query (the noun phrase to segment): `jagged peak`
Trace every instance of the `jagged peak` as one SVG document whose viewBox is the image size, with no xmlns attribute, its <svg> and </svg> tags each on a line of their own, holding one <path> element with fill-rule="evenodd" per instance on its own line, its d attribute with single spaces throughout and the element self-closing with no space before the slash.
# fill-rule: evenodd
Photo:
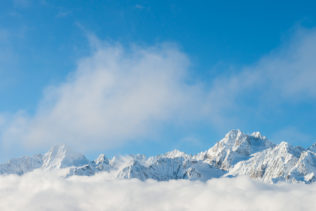
<svg viewBox="0 0 316 211">
<path fill-rule="evenodd" d="M 58 144 L 60 145 L 55 145 L 49 149 L 50 150 L 46 153 L 57 153 L 71 151 L 70 147 L 68 145 L 64 144 Z"/>
<path fill-rule="evenodd" d="M 109 164 L 109 161 L 107 157 L 102 153 L 102 155 L 101 153 L 95 161 L 96 164 L 104 163 Z"/>
<path fill-rule="evenodd" d="M 165 157 L 172 158 L 181 157 L 185 157 L 189 156 L 185 153 L 176 149 L 171 151 L 170 151 L 162 155 Z"/>
<path fill-rule="evenodd" d="M 72 166 L 76 166 L 86 164 L 89 162 L 87 158 L 82 154 L 74 151 L 68 146 L 64 144 L 60 144 L 62 145 L 56 145 L 51 148 L 48 152 L 44 154 L 43 159 L 43 168 L 62 168 Z"/>
<path fill-rule="evenodd" d="M 228 149 L 235 148 L 241 145 L 241 144 L 245 144 L 251 146 L 251 145 L 256 146 L 262 145 L 264 146 L 271 147 L 275 145 L 268 141 L 268 139 L 259 132 L 254 132 L 250 135 L 244 133 L 240 130 L 238 129 L 234 129 L 230 131 L 229 131 L 222 140 L 218 142 L 218 144 L 225 148 L 227 147 Z"/>
<path fill-rule="evenodd" d="M 266 137 L 262 135 L 259 131 L 256 131 L 252 133 L 251 136 L 255 138 L 262 139 L 268 139 Z"/>
<path fill-rule="evenodd" d="M 291 149 L 294 149 L 295 147 L 291 145 L 287 142 L 285 141 L 281 141 L 280 143 L 276 145 L 275 149 L 278 150 L 286 150 L 287 151 Z"/>
<path fill-rule="evenodd" d="M 116 166 L 125 165 L 132 165 L 136 160 L 142 163 L 146 161 L 146 156 L 142 154 L 138 154 L 132 155 L 134 154 L 130 154 L 128 155 L 118 155 L 114 156 L 109 160 L 109 164 L 112 165 Z"/>
<path fill-rule="evenodd" d="M 68 155 L 75 155 L 82 154 L 73 151 L 69 146 L 64 144 L 59 144 L 61 145 L 56 145 L 50 148 L 48 152 L 44 154 L 44 157 L 48 158 L 48 157 L 52 158 L 55 157 L 64 158 Z"/>
<path fill-rule="evenodd" d="M 287 147 L 291 146 L 288 142 L 284 141 L 282 141 L 276 146 L 278 147 L 282 148 L 280 147 L 285 148 L 289 148 Z"/>
<path fill-rule="evenodd" d="M 299 146 L 294 146 L 285 141 L 281 141 L 277 146 L 276 144 L 276 148 L 292 149 L 294 149 L 302 150 L 302 151 L 305 149 Z"/>
<path fill-rule="evenodd" d="M 256 136 L 248 135 L 237 129 L 235 129 L 228 132 L 222 140 L 217 143 L 207 151 L 205 155 L 203 154 L 196 156 L 199 159 L 207 159 L 209 162 L 214 163 L 224 169 L 228 168 L 240 161 L 248 159 L 254 153 L 262 151 L 269 148 L 273 148 L 275 145 L 266 139 L 256 138 L 258 137 L 262 137 L 262 135 L 257 133 L 253 135 Z"/>
<path fill-rule="evenodd" d="M 223 139 L 222 139 L 218 142 L 211 148 L 210 149 L 219 147 L 222 148 L 232 148 L 236 143 L 237 142 L 241 143 L 244 138 L 245 140 L 247 136 L 238 129 L 235 129 L 231 130 L 225 135 Z"/>
<path fill-rule="evenodd" d="M 304 148 L 298 146 L 294 146 L 285 141 L 283 141 L 281 142 L 273 148 L 274 151 L 278 151 L 282 153 L 289 153 L 295 155 L 296 157 L 300 157 L 301 154 L 304 150 Z"/>
<path fill-rule="evenodd" d="M 312 144 L 310 147 L 306 148 L 311 151 L 316 153 L 316 143 Z"/>
<path fill-rule="evenodd" d="M 228 138 L 233 139 L 241 136 L 245 134 L 239 129 L 233 129 L 231 130 L 227 133 L 226 132 L 225 138 Z"/>
<path fill-rule="evenodd" d="M 267 138 L 260 133 L 262 132 L 256 131 L 253 132 L 249 135 L 243 132 L 239 129 L 233 129 L 231 130 L 227 133 L 226 132 L 225 138 L 230 138 L 232 139 L 244 136 L 251 136 L 255 138 L 264 139 L 265 139 Z"/>
</svg>

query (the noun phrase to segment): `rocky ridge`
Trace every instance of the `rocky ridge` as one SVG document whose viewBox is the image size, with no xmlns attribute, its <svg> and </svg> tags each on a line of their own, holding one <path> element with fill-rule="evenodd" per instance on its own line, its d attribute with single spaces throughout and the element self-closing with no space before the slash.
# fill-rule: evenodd
<svg viewBox="0 0 316 211">
<path fill-rule="evenodd" d="M 114 178 L 125 179 L 136 178 L 142 180 L 151 179 L 162 181 L 177 179 L 184 179 L 205 181 L 212 178 L 227 177 L 233 177 L 242 175 L 246 175 L 254 179 L 267 183 L 276 183 L 280 182 L 295 183 L 299 182 L 308 183 L 315 182 L 316 168 L 316 144 L 306 149 L 299 147 L 292 146 L 286 142 L 282 142 L 276 145 L 272 143 L 264 136 L 257 132 L 248 135 L 243 133 L 239 130 L 230 130 L 225 137 L 208 150 L 195 155 L 191 155 L 175 150 L 161 155 L 149 157 L 142 155 L 115 156 L 109 160 L 104 154 L 100 154 L 97 159 L 90 161 L 83 155 L 73 151 L 65 145 L 55 146 L 43 155 L 40 154 L 29 157 L 26 156 L 21 158 L 13 159 L 4 164 L 0 164 L 0 174 L 16 174 L 20 175 L 38 169 L 46 170 L 59 169 L 67 170 L 67 178 L 74 175 L 83 176 L 91 176 L 102 172 L 106 172 Z"/>
</svg>

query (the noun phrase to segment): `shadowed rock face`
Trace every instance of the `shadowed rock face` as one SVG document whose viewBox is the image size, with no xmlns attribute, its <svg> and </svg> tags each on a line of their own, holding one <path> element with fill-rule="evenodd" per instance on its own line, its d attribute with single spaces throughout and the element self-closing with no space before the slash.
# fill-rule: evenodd
<svg viewBox="0 0 316 211">
<path fill-rule="evenodd" d="M 106 172 L 112 177 L 124 179 L 136 178 L 141 180 L 152 179 L 160 181 L 175 179 L 184 179 L 205 181 L 212 178 L 225 177 L 233 177 L 241 175 L 247 175 L 257 180 L 267 183 L 276 183 L 282 181 L 292 183 L 298 182 L 311 183 L 315 181 L 316 169 L 316 143 L 307 149 L 292 146 L 285 142 L 275 145 L 257 131 L 249 135 L 243 133 L 239 130 L 230 130 L 225 137 L 208 150 L 192 156 L 176 150 L 158 156 L 148 157 L 148 158 L 143 155 L 116 156 L 109 160 L 104 154 L 100 154 L 96 160 L 89 161 L 84 155 L 73 151 L 68 147 L 63 145 L 53 147 L 46 153 L 32 156 L 13 159 L 6 163 L 0 165 L 0 174 L 23 174 L 36 169 L 50 170 L 55 169 L 63 169 L 68 171 L 67 176 L 77 175 L 86 176 L 90 176 L 102 172 Z"/>
</svg>

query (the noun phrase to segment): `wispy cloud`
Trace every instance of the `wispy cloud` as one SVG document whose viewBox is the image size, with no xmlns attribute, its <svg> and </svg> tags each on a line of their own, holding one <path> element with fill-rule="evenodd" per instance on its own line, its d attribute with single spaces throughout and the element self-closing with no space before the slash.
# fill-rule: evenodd
<svg viewBox="0 0 316 211">
<path fill-rule="evenodd" d="M 190 80 L 190 62 L 188 57 L 175 46 L 170 44 L 163 44 L 150 47 L 140 47 L 134 46 L 127 48 L 117 44 L 104 43 L 93 35 L 88 34 L 93 51 L 91 56 L 81 59 L 78 63 L 77 68 L 67 79 L 64 83 L 47 88 L 34 115 L 21 112 L 14 115 L 12 119 L 7 120 L 1 134 L 2 146 L 11 147 L 18 145 L 29 147 L 47 147 L 59 143 L 65 143 L 85 150 L 94 149 L 107 149 L 122 145 L 128 142 L 151 136 L 166 124 L 174 124 L 179 123 L 184 125 L 195 120 L 208 120 L 213 127 L 221 128 L 242 127 L 247 124 L 250 115 L 264 114 L 266 109 L 273 111 L 281 108 L 283 104 L 297 103 L 316 99 L 316 61 L 312 55 L 316 55 L 316 31 L 307 31 L 301 30 L 287 45 L 264 57 L 254 65 L 246 67 L 234 74 L 220 76 L 208 80 L 211 86 L 205 86 L 202 82 Z M 266 116 L 255 116 L 257 122 Z M 10 151 L 7 147 L 1 148 Z"/>
<path fill-rule="evenodd" d="M 41 102 L 35 114 L 31 116 L 26 114 L 16 116 L 3 134 L 2 139 L 6 146 L 17 142 L 27 146 L 48 146 L 58 143 L 66 143 L 87 149 L 92 148 L 96 149 L 100 147 L 109 148 L 120 145 L 127 141 L 150 134 L 153 127 L 165 121 L 176 121 L 196 112 L 196 103 L 200 102 L 198 90 L 194 85 L 188 85 L 185 81 L 189 62 L 187 57 L 174 46 L 166 44 L 148 48 L 133 47 L 129 49 L 125 49 L 119 45 L 111 45 L 98 42 L 93 44 L 96 49 L 92 56 L 79 61 L 77 70 L 69 76 L 63 84 L 47 88 L 44 94 L 44 98 Z"/>
<path fill-rule="evenodd" d="M 315 203 L 316 191 L 315 184 L 308 185 L 300 184 L 291 184 L 269 185 L 255 182 L 245 177 L 229 179 L 213 179 L 205 183 L 179 180 L 165 182 L 149 181 L 143 182 L 136 180 L 119 180 L 109 179 L 106 174 L 102 174 L 90 177 L 74 177 L 66 179 L 62 178 L 50 173 L 36 172 L 21 176 L 0 176 L 0 209 L 3 210 L 263 210 L 289 210 L 315 210 Z"/>
<path fill-rule="evenodd" d="M 241 114 L 251 113 L 259 122 L 261 118 L 255 115 L 263 113 L 267 110 L 271 111 L 280 109 L 285 104 L 298 104 L 307 101 L 316 101 L 316 61 L 313 56 L 316 54 L 316 30 L 306 30 L 300 29 L 292 39 L 277 50 L 262 58 L 256 63 L 250 66 L 244 68 L 229 76 L 225 75 L 215 78 L 209 96 L 209 108 L 211 108 L 213 116 L 213 120 L 217 122 L 217 125 L 237 124 L 243 124 L 243 119 L 248 120 L 247 118 L 241 117 Z"/>
</svg>

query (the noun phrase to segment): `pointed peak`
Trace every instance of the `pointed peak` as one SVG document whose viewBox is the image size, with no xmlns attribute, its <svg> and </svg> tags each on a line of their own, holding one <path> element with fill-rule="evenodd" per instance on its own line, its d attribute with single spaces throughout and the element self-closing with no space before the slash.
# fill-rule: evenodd
<svg viewBox="0 0 316 211">
<path fill-rule="evenodd" d="M 229 131 L 225 136 L 226 137 L 234 138 L 240 136 L 244 134 L 240 131 L 242 130 L 237 129 L 233 129 Z"/>
<path fill-rule="evenodd" d="M 64 152 L 71 151 L 70 147 L 65 144 L 60 144 L 58 145 L 54 145 L 54 146 L 50 148 L 48 152 L 54 153 L 55 151 L 55 153 L 58 152 Z"/>
<path fill-rule="evenodd" d="M 259 131 L 256 131 L 252 133 L 251 136 L 255 138 L 262 139 L 266 139 L 266 137 L 262 135 Z"/>
<path fill-rule="evenodd" d="M 289 146 L 289 144 L 285 141 L 280 142 L 277 146 L 279 148 L 288 148 Z"/>
<path fill-rule="evenodd" d="M 267 138 L 260 133 L 262 132 L 256 131 L 254 132 L 249 135 L 245 133 L 244 133 L 239 129 L 233 129 L 229 131 L 225 136 L 227 138 L 235 138 L 243 136 L 251 136 L 255 138 L 264 139 L 265 139 Z"/>
<path fill-rule="evenodd" d="M 308 150 L 309 150 L 316 153 L 316 143 L 312 144 L 309 148 L 308 146 Z"/>
<path fill-rule="evenodd" d="M 62 145 L 56 145 L 51 148 L 43 157 L 43 167 L 46 168 L 62 168 L 72 166 L 76 166 L 85 164 L 89 163 L 86 157 L 80 153 L 74 151 L 68 146 L 64 144 L 60 144 Z"/>
<path fill-rule="evenodd" d="M 185 157 L 189 156 L 185 153 L 176 149 L 171 151 L 170 151 L 164 154 L 163 156 L 166 157 L 171 158 L 181 157 Z"/>
<path fill-rule="evenodd" d="M 229 157 L 236 157 L 241 156 L 245 157 L 249 156 L 249 155 L 259 151 L 274 147 L 274 144 L 273 144 L 266 139 L 256 138 L 257 137 L 262 137 L 260 133 L 258 133 L 252 134 L 255 136 L 245 134 L 238 129 L 235 129 L 228 132 L 223 139 L 218 142 L 212 147 L 207 151 L 207 156 L 210 157 L 222 156 L 223 161 L 224 160 Z"/>
<path fill-rule="evenodd" d="M 234 129 L 230 131 L 225 135 L 225 136 L 219 143 L 232 147 L 235 146 L 239 146 L 240 144 L 253 145 L 262 145 L 273 146 L 273 144 L 272 143 L 268 141 L 268 139 L 259 132 L 254 132 L 250 135 L 242 132 L 242 131 L 238 129 Z"/>
<path fill-rule="evenodd" d="M 105 154 L 101 153 L 96 160 L 104 160 L 106 158 Z"/>
<path fill-rule="evenodd" d="M 306 150 L 302 147 L 298 146 L 294 146 L 289 143 L 285 141 L 283 141 L 279 143 L 276 147 L 281 148 L 286 148 L 291 149 L 302 150 L 300 151 Z"/>
<path fill-rule="evenodd" d="M 245 140 L 247 136 L 238 129 L 233 129 L 226 134 L 224 138 L 220 140 L 217 144 L 225 145 L 225 146 L 230 148 L 234 146 L 236 143 L 237 142 L 242 142 L 242 140 Z"/>
<path fill-rule="evenodd" d="M 293 146 L 287 142 L 283 141 L 280 144 L 276 145 L 275 149 L 277 150 L 284 151 L 288 153 L 295 154 L 297 156 L 299 156 L 302 151 L 303 153 L 304 149 L 304 148 L 297 146 Z"/>
<path fill-rule="evenodd" d="M 95 161 L 96 164 L 104 163 L 108 164 L 109 162 L 108 158 L 103 154 L 100 154 L 96 160 Z"/>
<path fill-rule="evenodd" d="M 183 152 L 177 149 L 175 149 L 173 150 L 166 153 L 183 153 Z"/>
</svg>

